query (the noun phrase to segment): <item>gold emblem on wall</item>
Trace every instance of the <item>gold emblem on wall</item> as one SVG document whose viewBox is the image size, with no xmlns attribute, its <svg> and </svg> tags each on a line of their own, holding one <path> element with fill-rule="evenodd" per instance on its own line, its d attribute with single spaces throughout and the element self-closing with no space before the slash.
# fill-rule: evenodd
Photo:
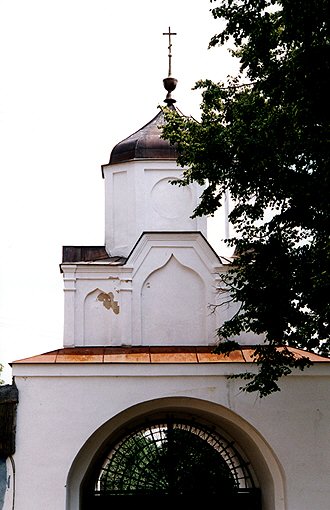
<svg viewBox="0 0 330 510">
<path fill-rule="evenodd" d="M 97 299 L 102 302 L 105 308 L 109 310 L 112 309 L 115 314 L 119 314 L 120 309 L 117 301 L 114 300 L 114 296 L 112 292 L 107 293 L 103 292 L 102 292 L 98 295 Z"/>
</svg>

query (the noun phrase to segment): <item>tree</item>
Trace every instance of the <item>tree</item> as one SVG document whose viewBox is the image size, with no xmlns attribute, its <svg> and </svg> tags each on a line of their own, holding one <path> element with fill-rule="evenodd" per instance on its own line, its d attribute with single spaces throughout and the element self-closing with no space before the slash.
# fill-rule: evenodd
<svg viewBox="0 0 330 510">
<path fill-rule="evenodd" d="M 232 55 L 240 60 L 240 71 L 237 77 L 228 77 L 227 83 L 217 83 L 207 80 L 197 81 L 195 88 L 202 89 L 201 120 L 184 117 L 174 110 L 165 109 L 166 122 L 162 136 L 178 146 L 178 164 L 189 169 L 184 172 L 183 186 L 195 181 L 207 185 L 193 216 L 212 215 L 221 204 L 226 189 L 235 203 L 229 218 L 236 234 L 225 242 L 235 248 L 236 259 L 223 281 L 234 301 L 242 303 L 238 313 L 218 330 L 219 342 L 215 351 L 227 353 L 238 346 L 232 339 L 241 331 L 265 334 L 265 343 L 255 347 L 255 361 L 259 368 L 256 374 L 241 374 L 247 381 L 244 391 L 258 391 L 261 397 L 279 390 L 278 380 L 296 368 L 302 369 L 311 364 L 307 356 L 297 360 L 286 346 L 292 346 L 327 356 L 329 352 L 329 273 L 330 253 L 329 230 L 329 143 L 330 10 L 328 0 L 223 0 L 219 2 L 211 0 L 213 16 L 225 23 L 222 31 L 211 39 L 210 46 L 233 44 Z"/>
</svg>

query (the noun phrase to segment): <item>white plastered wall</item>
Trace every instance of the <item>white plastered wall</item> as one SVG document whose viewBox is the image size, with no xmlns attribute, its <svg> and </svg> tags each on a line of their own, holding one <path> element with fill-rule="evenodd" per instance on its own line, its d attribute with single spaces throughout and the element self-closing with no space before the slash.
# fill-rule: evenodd
<svg viewBox="0 0 330 510">
<path fill-rule="evenodd" d="M 64 279 L 64 336 L 63 341 L 64 347 L 85 346 L 129 345 L 132 341 L 132 320 L 131 305 L 132 281 L 131 274 L 133 269 L 126 267 L 118 267 L 107 264 L 93 263 L 95 264 L 62 264 Z"/>
<path fill-rule="evenodd" d="M 207 345 L 216 343 L 216 330 L 227 317 L 230 312 L 228 306 L 220 307 L 213 313 L 210 307 L 219 301 L 218 288 L 220 284 L 219 274 L 226 270 L 203 236 L 199 232 L 185 233 L 145 233 L 136 245 L 125 266 L 115 266 L 105 263 L 98 263 L 63 264 L 65 302 L 64 327 L 64 346 L 159 345 Z"/>
<path fill-rule="evenodd" d="M 208 305 L 215 303 L 218 298 L 217 288 L 219 284 L 218 277 L 219 273 L 226 270 L 201 234 L 197 233 L 188 233 L 182 234 L 174 233 L 148 233 L 143 236 L 128 260 L 128 265 L 132 265 L 134 282 L 132 299 L 133 323 L 132 323 L 134 343 L 139 345 L 207 345 L 216 343 L 216 330 L 219 322 L 224 320 L 222 313 L 226 314 L 228 310 L 218 310 L 213 314 Z"/>
<path fill-rule="evenodd" d="M 105 262 L 70 264 L 63 264 L 65 304 L 64 323 L 64 347 L 81 346 L 155 345 L 213 345 L 218 342 L 217 329 L 232 316 L 236 308 L 234 303 L 227 303 L 229 295 L 218 290 L 224 287 L 220 276 L 227 271 L 228 266 L 223 264 L 203 236 L 198 232 L 149 232 L 143 234 L 131 253 L 125 266 L 114 266 Z M 250 334 L 242 334 L 236 338 L 241 344 L 254 344 L 262 341 L 263 337 Z"/>
<path fill-rule="evenodd" d="M 103 171 L 105 182 L 105 243 L 108 253 L 112 256 L 127 256 L 141 235 L 145 231 L 200 231 L 206 236 L 206 217 L 192 219 L 191 216 L 199 201 L 203 188 L 196 183 L 183 187 L 171 184 L 172 180 L 179 179 L 182 175 L 183 169 L 177 165 L 176 161 L 156 160 L 133 160 L 127 162 L 103 166 Z"/>
<path fill-rule="evenodd" d="M 226 375 L 242 372 L 246 367 L 241 364 L 136 364 L 14 365 L 14 374 L 20 397 L 17 420 L 17 451 L 15 455 L 16 479 L 15 510 L 34 510 L 41 507 L 50 510 L 78 510 L 79 487 L 90 461 L 100 445 L 115 429 L 134 417 L 159 409 L 188 409 L 218 425 L 235 439 L 251 461 L 263 493 L 263 510 L 327 510 L 330 497 L 328 474 L 330 470 L 330 441 L 328 396 L 330 380 L 329 367 L 320 363 L 303 373 L 297 373 L 284 379 L 281 383 L 282 391 L 265 399 L 243 393 L 239 389 L 240 381 L 227 379 Z"/>
</svg>

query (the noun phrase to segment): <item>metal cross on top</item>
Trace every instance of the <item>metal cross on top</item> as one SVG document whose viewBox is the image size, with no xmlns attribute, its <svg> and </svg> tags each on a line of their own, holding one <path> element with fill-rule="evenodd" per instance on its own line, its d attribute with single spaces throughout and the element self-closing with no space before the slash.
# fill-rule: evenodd
<svg viewBox="0 0 330 510">
<path fill-rule="evenodd" d="M 172 76 L 171 75 L 171 60 L 172 56 L 171 51 L 172 46 L 171 39 L 171 35 L 177 35 L 177 33 L 171 32 L 171 29 L 170 26 L 167 33 L 163 33 L 163 35 L 168 35 L 169 39 L 169 44 L 168 48 L 169 52 L 168 54 L 169 62 L 168 73 L 168 77 Z"/>
</svg>

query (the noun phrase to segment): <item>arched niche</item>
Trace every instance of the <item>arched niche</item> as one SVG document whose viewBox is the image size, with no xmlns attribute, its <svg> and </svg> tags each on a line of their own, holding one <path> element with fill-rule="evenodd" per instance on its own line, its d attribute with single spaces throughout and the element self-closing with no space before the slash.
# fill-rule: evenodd
<svg viewBox="0 0 330 510">
<path fill-rule="evenodd" d="M 110 345 L 114 335 L 114 331 L 116 328 L 117 317 L 120 312 L 120 307 L 114 292 L 106 292 L 98 288 L 86 295 L 84 303 L 84 344 L 89 346 Z"/>
<path fill-rule="evenodd" d="M 287 510 L 285 502 L 285 488 L 283 472 L 278 460 L 271 448 L 259 432 L 245 420 L 235 413 L 222 405 L 200 399 L 185 397 L 168 397 L 144 402 L 131 407 L 116 415 L 96 430 L 81 448 L 71 466 L 67 479 L 67 510 L 76 510 L 80 509 L 86 481 L 98 461 L 108 449 L 110 444 L 114 442 L 122 435 L 123 431 L 136 424 L 162 416 L 166 413 L 180 417 L 191 417 L 198 423 L 206 424 L 216 430 L 234 444 L 236 448 L 248 461 L 256 483 L 261 488 L 262 510 Z"/>
<path fill-rule="evenodd" d="M 182 221 L 189 226 L 192 222 L 190 217 L 193 210 L 194 209 L 192 191 L 189 186 L 180 186 L 171 184 L 174 178 L 168 177 L 167 178 L 163 178 L 156 182 L 151 191 L 151 203 L 154 211 L 163 219 L 168 220 Z"/>
<path fill-rule="evenodd" d="M 190 268 L 183 265 L 172 255 L 165 265 L 152 272 L 144 282 L 141 292 L 142 326 L 142 344 L 147 345 L 200 345 L 206 337 L 205 324 L 207 309 L 204 283 L 200 276 Z"/>
</svg>

